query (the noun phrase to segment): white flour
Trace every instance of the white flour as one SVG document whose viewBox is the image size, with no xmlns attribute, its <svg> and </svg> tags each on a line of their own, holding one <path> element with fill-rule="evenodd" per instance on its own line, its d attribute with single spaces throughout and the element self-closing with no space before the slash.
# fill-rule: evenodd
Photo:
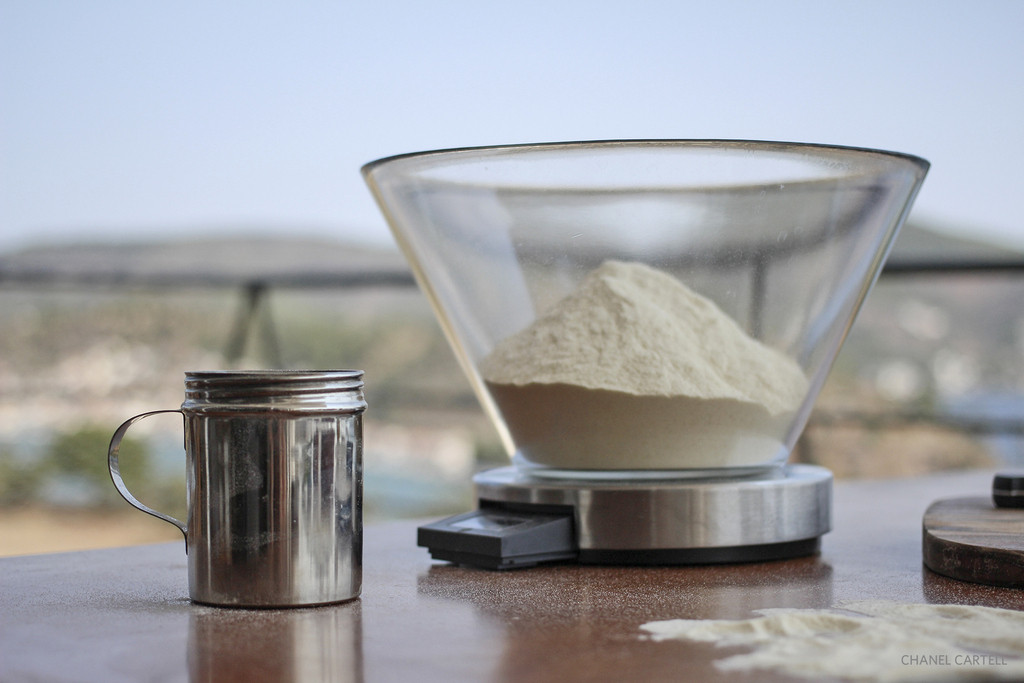
<svg viewBox="0 0 1024 683">
<path fill-rule="evenodd" d="M 779 609 L 758 610 L 759 617 L 743 620 L 674 620 L 651 622 L 640 627 L 655 641 L 675 639 L 716 643 L 720 647 L 751 646 L 751 652 L 732 655 L 715 662 L 717 668 L 727 671 L 771 670 L 814 679 L 828 678 L 881 681 L 934 681 L 954 679 L 1024 680 L 1024 612 L 976 606 L 910 604 L 879 601 L 846 602 L 835 610 Z"/>
<path fill-rule="evenodd" d="M 807 379 L 795 361 L 751 338 L 711 301 L 693 292 L 674 277 L 643 264 L 608 261 L 587 276 L 580 286 L 527 328 L 499 343 L 479 368 L 523 456 L 535 463 L 570 469 L 622 469 L 705 468 L 762 465 L 787 457 L 781 439 L 807 391 Z"/>
</svg>

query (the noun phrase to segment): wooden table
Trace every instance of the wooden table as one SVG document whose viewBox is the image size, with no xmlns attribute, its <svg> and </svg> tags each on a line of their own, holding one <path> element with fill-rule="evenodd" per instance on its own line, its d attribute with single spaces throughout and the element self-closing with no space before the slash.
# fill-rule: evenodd
<svg viewBox="0 0 1024 683">
<path fill-rule="evenodd" d="M 556 566 L 499 574 L 435 563 L 415 543 L 415 522 L 374 523 L 365 529 L 364 584 L 362 599 L 338 606 L 292 610 L 233 610 L 192 605 L 187 598 L 186 559 L 182 543 L 0 559 L 0 681 L 245 681 L 645 681 L 728 680 L 712 663 L 723 651 L 709 644 L 644 640 L 639 627 L 647 621 L 675 618 L 749 618 L 756 609 L 771 607 L 826 608 L 846 600 L 873 599 L 933 603 L 966 603 L 1024 610 L 1024 591 L 986 587 L 946 579 L 923 568 L 921 560 L 921 521 L 924 510 L 935 498 L 986 493 L 993 473 L 972 472 L 905 480 L 838 483 L 835 493 L 835 530 L 825 537 L 821 556 L 771 563 L 730 566 L 655 568 Z M 780 680 L 760 674 L 735 680 Z"/>
</svg>

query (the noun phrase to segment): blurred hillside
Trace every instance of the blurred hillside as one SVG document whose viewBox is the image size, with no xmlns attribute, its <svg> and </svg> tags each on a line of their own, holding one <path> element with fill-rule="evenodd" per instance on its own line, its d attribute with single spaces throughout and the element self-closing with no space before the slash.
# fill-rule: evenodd
<svg viewBox="0 0 1024 683">
<path fill-rule="evenodd" d="M 800 457 L 829 466 L 837 476 L 891 476 L 954 468 L 1024 465 L 1024 296 L 1024 270 L 985 273 L 948 273 L 881 276 L 865 303 L 833 367 L 801 444 Z M 909 224 L 902 232 L 887 261 L 891 265 L 928 262 L 944 264 L 1021 262 L 1021 251 Z M 1007 430 L 988 430 L 995 423 L 1009 426 Z"/>
<path fill-rule="evenodd" d="M 0 508 L 91 509 L 148 520 L 119 499 L 105 472 L 106 444 L 117 425 L 132 414 L 181 405 L 185 370 L 239 368 L 363 368 L 369 409 L 365 417 L 366 518 L 437 514 L 469 505 L 469 478 L 479 460 L 495 456 L 494 438 L 420 294 L 398 254 L 324 241 L 212 240 L 175 244 L 79 245 L 28 250 L 0 257 L 0 473 Z M 172 418 L 144 421 L 132 429 L 142 465 L 125 479 L 147 504 L 177 516 L 185 512 L 180 423 Z M 4 553 L 4 535 L 30 525 L 21 516 L 15 525 L 0 524 L 0 554 Z M 245 286 L 253 272 L 266 284 L 257 301 Z M 156 536 L 174 538 L 174 528 L 151 519 Z M 395 283 L 361 276 L 382 272 L 397 274 Z M 337 290 L 337 279 L 357 278 L 359 285 Z"/>
<path fill-rule="evenodd" d="M 179 406 L 185 370 L 235 367 L 360 368 L 366 372 L 366 501 L 368 518 L 440 514 L 470 506 L 469 478 L 474 469 L 503 460 L 499 446 L 421 293 L 412 285 L 406 265 L 398 252 L 316 240 L 211 239 L 178 243 L 90 244 L 32 249 L 0 256 L 0 491 L 0 507 L 86 508 L 138 515 L 118 498 L 105 474 L 105 441 L 123 419 L 144 411 Z M 798 456 L 828 465 L 839 476 L 882 476 L 1023 461 L 1020 438 L 969 434 L 929 422 L 884 423 L 881 430 L 825 418 L 831 414 L 972 416 L 972 412 L 1024 417 L 1024 278 L 1017 276 L 926 276 L 882 278 L 865 305 L 829 378 Z M 179 420 L 135 429 L 142 465 L 129 485 L 144 489 L 151 504 L 175 515 L 184 507 Z M 1019 259 L 1020 253 L 914 226 L 905 228 L 889 261 Z M 152 527 L 173 538 L 174 528 L 152 520 Z"/>
</svg>

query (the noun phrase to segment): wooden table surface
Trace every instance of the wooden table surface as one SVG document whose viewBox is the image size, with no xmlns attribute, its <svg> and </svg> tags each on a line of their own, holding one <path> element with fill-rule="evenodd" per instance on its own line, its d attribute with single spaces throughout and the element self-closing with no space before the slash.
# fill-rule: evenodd
<svg viewBox="0 0 1024 683">
<path fill-rule="evenodd" d="M 647 621 L 676 618 L 750 618 L 753 610 L 771 607 L 827 608 L 848 600 L 879 599 L 920 603 L 964 603 L 1024 610 L 1024 591 L 969 584 L 941 577 L 921 566 L 921 522 L 924 509 L 936 498 L 987 493 L 992 472 L 973 472 L 912 479 L 837 483 L 835 494 L 835 530 L 826 536 L 820 556 L 770 563 L 726 566 L 649 568 L 562 566 L 496 573 L 435 563 L 415 543 L 415 522 L 401 521 L 366 526 L 363 595 L 359 600 L 337 606 L 291 610 L 235 610 L 192 605 L 187 598 L 186 559 L 182 543 L 0 559 L 0 681 L 245 681 L 586 681 L 785 680 L 765 673 L 745 676 L 718 671 L 712 662 L 724 652 L 710 644 L 645 640 L 639 627 Z"/>
</svg>

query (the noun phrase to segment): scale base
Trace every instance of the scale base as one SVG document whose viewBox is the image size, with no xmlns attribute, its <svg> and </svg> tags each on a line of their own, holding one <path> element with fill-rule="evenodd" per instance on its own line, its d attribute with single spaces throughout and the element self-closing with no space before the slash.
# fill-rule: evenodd
<svg viewBox="0 0 1024 683">
<path fill-rule="evenodd" d="M 523 568 L 551 562 L 626 565 L 685 565 L 769 561 L 815 554 L 820 548 L 820 537 L 831 529 L 832 474 L 825 468 L 807 465 L 789 465 L 765 474 L 732 478 L 643 480 L 637 481 L 556 479 L 531 476 L 512 466 L 483 472 L 474 477 L 480 509 L 419 527 L 418 544 L 429 549 L 433 559 L 491 569 Z"/>
</svg>

